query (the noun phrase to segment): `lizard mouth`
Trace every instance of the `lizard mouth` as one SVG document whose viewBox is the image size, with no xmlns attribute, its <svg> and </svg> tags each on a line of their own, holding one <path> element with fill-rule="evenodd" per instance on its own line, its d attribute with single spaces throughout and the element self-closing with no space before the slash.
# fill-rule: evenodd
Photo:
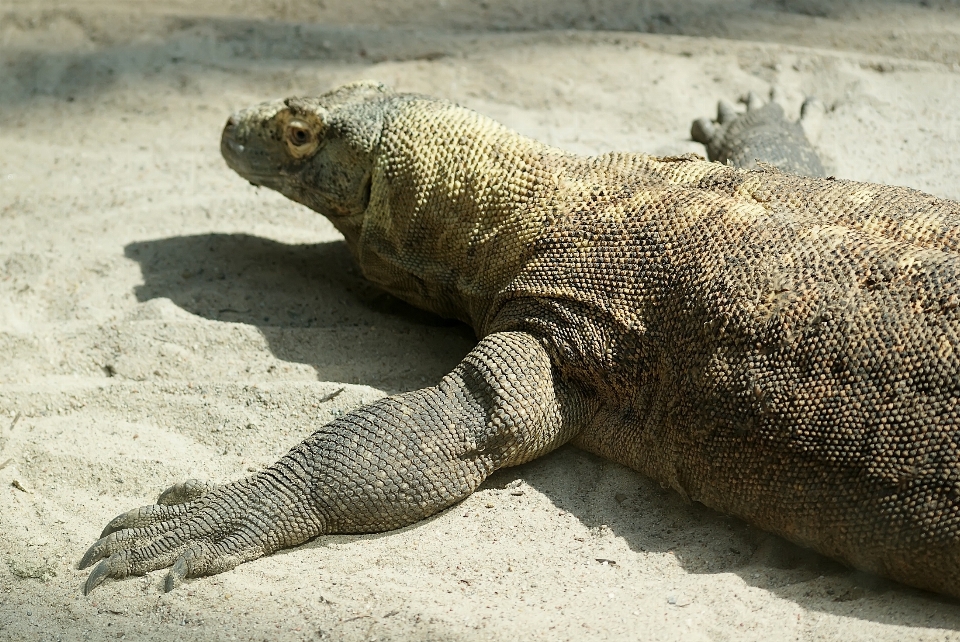
<svg viewBox="0 0 960 642">
<path fill-rule="evenodd" d="M 251 169 L 245 155 L 246 146 L 241 142 L 236 139 L 237 133 L 237 122 L 235 116 L 231 116 L 224 128 L 222 133 L 220 149 L 223 157 L 229 167 L 248 180 L 252 183 L 256 184 L 252 175 Z"/>
<path fill-rule="evenodd" d="M 269 153 L 258 144 L 257 136 L 242 125 L 237 113 L 228 119 L 221 136 L 220 151 L 227 165 L 245 179 L 255 186 L 266 186 L 271 187 L 276 184 L 282 173 L 282 168 L 277 166 L 276 160 L 271 158 Z"/>
</svg>

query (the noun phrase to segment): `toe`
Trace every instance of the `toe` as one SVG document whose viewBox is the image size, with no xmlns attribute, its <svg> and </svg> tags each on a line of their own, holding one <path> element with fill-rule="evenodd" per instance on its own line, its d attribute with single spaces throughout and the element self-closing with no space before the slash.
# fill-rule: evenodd
<svg viewBox="0 0 960 642">
<path fill-rule="evenodd" d="M 172 590 L 181 584 L 184 578 L 218 574 L 230 570 L 243 563 L 262 557 L 266 552 L 263 546 L 250 538 L 248 534 L 239 532 L 215 542 L 207 541 L 194 542 L 181 553 L 171 568 L 165 580 L 165 591 Z"/>
<path fill-rule="evenodd" d="M 83 593 L 88 596 L 93 590 L 102 584 L 108 579 L 121 579 L 130 575 L 129 565 L 126 552 L 122 552 L 104 559 L 92 570 L 85 583 Z"/>
<path fill-rule="evenodd" d="M 721 100 L 718 104 L 718 115 L 717 120 L 722 125 L 730 123 L 738 117 L 738 114 L 734 106 L 726 100 Z"/>
<path fill-rule="evenodd" d="M 156 523 L 170 520 L 187 514 L 192 507 L 192 503 L 181 503 L 172 505 L 151 505 L 131 510 L 116 517 L 104 528 L 100 537 L 103 538 L 110 534 L 121 530 L 146 527 Z"/>
<path fill-rule="evenodd" d="M 691 138 L 695 141 L 706 145 L 712 140 L 717 132 L 716 126 L 707 118 L 701 118 L 693 121 L 691 128 Z"/>
<path fill-rule="evenodd" d="M 150 526 L 113 532 L 102 538 L 92 545 L 85 554 L 77 567 L 83 569 L 102 559 L 123 551 L 134 550 L 152 542 L 169 531 L 175 528 L 175 522 L 159 522 Z"/>
<path fill-rule="evenodd" d="M 745 101 L 748 111 L 756 110 L 762 108 L 765 104 L 763 100 L 759 95 L 752 91 L 747 94 Z"/>
<path fill-rule="evenodd" d="M 91 565 L 109 555 L 108 551 L 111 545 L 110 536 L 99 540 L 88 549 L 82 558 L 78 565 L 78 569 L 82 570 L 87 568 Z"/>
<path fill-rule="evenodd" d="M 172 505 L 188 503 L 198 499 L 215 489 L 217 485 L 210 482 L 206 482 L 195 479 L 190 479 L 184 482 L 179 483 L 169 488 L 162 493 L 157 500 L 157 504 L 164 505 Z"/>
</svg>

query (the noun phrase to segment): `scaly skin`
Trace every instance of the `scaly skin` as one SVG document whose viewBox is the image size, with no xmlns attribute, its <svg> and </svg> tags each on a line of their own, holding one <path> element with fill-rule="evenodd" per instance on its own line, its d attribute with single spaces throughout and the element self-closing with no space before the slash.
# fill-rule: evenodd
<svg viewBox="0 0 960 642">
<path fill-rule="evenodd" d="M 383 531 L 412 523 L 465 498 L 495 469 L 529 460 L 568 442 L 632 467 L 689 497 L 857 567 L 960 597 L 960 349 L 960 255 L 960 205 L 902 188 L 803 177 L 771 170 L 750 171 L 692 159 L 618 153 L 584 159 L 521 137 L 484 117 L 449 103 L 359 83 L 315 98 L 266 103 L 230 117 L 221 146 L 228 165 L 254 184 L 271 187 L 327 216 L 340 229 L 366 277 L 413 304 L 472 324 L 481 340 L 475 350 L 436 386 L 383 399 L 324 426 L 273 466 L 247 479 L 215 487 L 194 483 L 169 491 L 160 505 L 134 510 L 113 520 L 80 565 L 97 564 L 84 587 L 88 592 L 107 579 L 169 567 L 168 590 L 186 577 L 213 573 L 325 533 Z"/>
<path fill-rule="evenodd" d="M 800 121 L 795 123 L 786 120 L 775 91 L 770 103 L 765 104 L 753 91 L 746 97 L 747 113 L 737 114 L 732 105 L 720 100 L 716 122 L 702 117 L 693 122 L 690 137 L 706 146 L 708 159 L 744 169 L 757 168 L 757 161 L 786 172 L 815 177 L 822 177 L 826 175 L 820 160 L 810 143 L 806 131 L 818 127 L 816 122 L 822 115 L 824 107 L 817 99 L 809 98 L 802 105 Z"/>
</svg>

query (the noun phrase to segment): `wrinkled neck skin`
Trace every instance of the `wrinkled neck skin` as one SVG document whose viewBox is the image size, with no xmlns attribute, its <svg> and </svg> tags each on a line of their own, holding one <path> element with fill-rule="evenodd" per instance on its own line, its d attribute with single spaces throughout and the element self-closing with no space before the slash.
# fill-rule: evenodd
<svg viewBox="0 0 960 642">
<path fill-rule="evenodd" d="M 385 109 L 383 126 L 372 170 L 369 205 L 363 215 L 332 220 L 349 243 L 365 276 L 391 293 L 423 309 L 470 323 L 481 337 L 493 297 L 513 278 L 529 254 L 531 245 L 549 222 L 564 166 L 577 160 L 574 156 L 523 137 L 478 114 L 445 102 L 413 97 L 402 97 Z"/>
<path fill-rule="evenodd" d="M 660 159 L 640 154 L 613 154 L 582 158 L 518 135 L 486 117 L 448 102 L 407 94 L 396 94 L 377 84 L 357 82 L 312 99 L 293 98 L 258 105 L 232 115 L 224 129 L 220 148 L 228 165 L 253 184 L 274 189 L 326 216 L 345 238 L 366 277 L 389 292 L 421 308 L 470 323 L 480 337 L 491 327 L 495 302 L 524 266 L 536 268 L 537 241 L 557 227 L 603 215 L 615 220 L 641 208 L 644 190 L 649 203 L 668 182 L 687 182 L 717 170 L 717 165 L 704 163 L 701 172 L 676 172 L 669 167 L 676 159 Z M 299 144 L 291 136 L 306 137 Z"/>
</svg>

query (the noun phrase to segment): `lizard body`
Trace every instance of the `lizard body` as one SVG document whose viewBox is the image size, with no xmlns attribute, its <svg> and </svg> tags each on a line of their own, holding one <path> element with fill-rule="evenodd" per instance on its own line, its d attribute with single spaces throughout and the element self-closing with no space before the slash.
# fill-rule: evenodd
<svg viewBox="0 0 960 642">
<path fill-rule="evenodd" d="M 686 496 L 854 566 L 924 588 L 960 596 L 960 405 L 960 291 L 960 204 L 904 188 L 804 177 L 768 169 L 750 171 L 694 159 L 625 154 L 581 157 L 529 140 L 470 110 L 442 101 L 356 83 L 315 98 L 266 103 L 232 116 L 223 133 L 222 150 L 229 165 L 252 183 L 269 187 L 326 215 L 342 233 L 367 278 L 414 305 L 471 323 L 481 342 L 440 384 L 376 401 L 325 425 L 269 469 L 218 488 L 193 482 L 168 490 L 156 505 L 127 512 L 111 522 L 80 564 L 96 565 L 84 587 L 169 566 L 168 591 L 186 577 L 214 573 L 324 533 L 384 531 L 414 522 L 464 499 L 494 470 L 531 460 L 567 442 L 631 467 Z"/>
</svg>

